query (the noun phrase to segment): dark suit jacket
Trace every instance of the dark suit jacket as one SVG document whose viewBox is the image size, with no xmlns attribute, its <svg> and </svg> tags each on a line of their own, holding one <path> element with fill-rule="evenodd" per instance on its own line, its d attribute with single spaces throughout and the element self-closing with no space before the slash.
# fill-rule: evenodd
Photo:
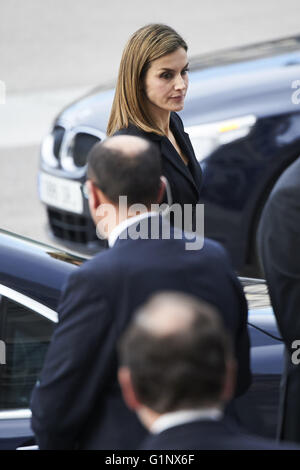
<svg viewBox="0 0 300 470">
<path fill-rule="evenodd" d="M 292 445 L 287 445 L 279 444 L 274 441 L 247 434 L 245 431 L 238 428 L 233 422 L 224 419 L 220 421 L 202 420 L 196 421 L 172 427 L 158 434 L 148 436 L 142 444 L 140 448 L 144 450 L 240 450 L 288 450 L 295 449 L 300 450 L 300 448 Z"/>
<path fill-rule="evenodd" d="M 300 159 L 298 158 L 281 176 L 274 187 L 266 204 L 262 215 L 257 237 L 258 247 L 270 294 L 272 304 L 279 328 L 288 352 L 286 364 L 286 373 L 283 378 L 286 383 L 285 395 L 282 395 L 281 409 L 284 414 L 283 428 L 281 433 L 282 437 L 300 442 L 300 365 L 292 365 L 291 354 L 296 350 L 292 349 L 293 340 L 300 340 Z"/>
<path fill-rule="evenodd" d="M 201 168 L 197 160 L 191 143 L 188 134 L 184 132 L 184 128 L 181 119 L 176 113 L 172 112 L 170 116 L 170 127 L 178 144 L 189 160 L 189 164 L 185 165 L 181 158 L 172 144 L 166 136 L 161 136 L 154 133 L 147 133 L 132 125 L 127 128 L 119 130 L 115 135 L 122 135 L 127 134 L 142 137 L 150 141 L 159 147 L 162 161 L 162 173 L 168 179 L 170 186 L 172 195 L 173 203 L 178 203 L 183 207 L 184 204 L 191 204 L 194 206 L 199 202 L 202 176 Z"/>
<path fill-rule="evenodd" d="M 70 277 L 59 306 L 59 321 L 49 348 L 39 383 L 34 389 L 32 397 L 32 426 L 41 449 L 74 447 L 94 449 L 125 449 L 136 448 L 146 434 L 134 414 L 125 407 L 117 381 L 117 356 L 116 345 L 121 333 L 128 324 L 135 310 L 154 292 L 176 290 L 186 292 L 212 303 L 221 311 L 226 325 L 232 333 L 239 367 L 238 375 L 237 394 L 243 393 L 250 385 L 249 352 L 249 342 L 247 330 L 247 306 L 243 291 L 224 250 L 218 243 L 206 239 L 203 249 L 196 251 L 188 251 L 184 240 L 174 239 L 123 240 L 119 238 L 111 249 L 104 251 L 85 263 Z M 151 223 L 147 217 L 143 223 Z"/>
</svg>

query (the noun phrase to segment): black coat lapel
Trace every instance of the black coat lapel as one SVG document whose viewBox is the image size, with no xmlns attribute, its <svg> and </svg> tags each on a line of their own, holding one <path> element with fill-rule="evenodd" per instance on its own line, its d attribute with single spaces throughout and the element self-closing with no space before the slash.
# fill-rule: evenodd
<svg viewBox="0 0 300 470">
<path fill-rule="evenodd" d="M 178 124 L 171 114 L 171 118 L 170 125 L 172 131 L 178 143 L 184 154 L 188 157 L 189 163 L 189 167 L 186 166 L 178 154 L 178 159 L 172 158 L 171 161 L 176 164 L 177 168 L 185 175 L 194 186 L 199 195 L 201 185 L 202 177 L 201 168 L 195 156 L 193 148 L 189 138 L 189 135 L 183 131 L 183 130 Z M 177 153 L 172 144 L 167 138 L 166 138 L 172 148 L 173 152 L 175 151 Z"/>
<path fill-rule="evenodd" d="M 130 134 L 135 135 L 149 139 L 159 145 L 162 158 L 167 158 L 170 163 L 190 181 L 199 197 L 202 179 L 200 166 L 195 156 L 188 134 L 184 132 L 183 128 L 178 122 L 180 118 L 177 115 L 177 120 L 171 112 L 170 121 L 170 126 L 179 145 L 188 158 L 190 163 L 190 169 L 186 166 L 179 155 L 173 155 L 177 153 L 172 144 L 166 136 L 162 136 L 154 133 L 147 133 L 131 125 L 126 129 L 119 130 L 115 135 Z"/>
<path fill-rule="evenodd" d="M 189 150 L 189 154 L 187 151 L 187 153 L 190 157 L 190 167 L 194 180 L 199 192 L 202 184 L 202 172 L 201 167 L 195 155 L 189 136 L 186 132 L 183 132 L 183 133 L 185 137 L 183 140 L 183 147 L 181 148 L 185 149 L 185 147 Z"/>
</svg>

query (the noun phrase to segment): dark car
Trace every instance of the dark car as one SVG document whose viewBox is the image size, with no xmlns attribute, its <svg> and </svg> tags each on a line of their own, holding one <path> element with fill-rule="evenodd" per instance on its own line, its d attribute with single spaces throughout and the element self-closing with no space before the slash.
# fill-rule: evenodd
<svg viewBox="0 0 300 470">
<path fill-rule="evenodd" d="M 39 244 L 31 240 L 15 236 L 0 230 L 0 337 L 1 341 L 0 380 L 0 449 L 15 449 L 23 444 L 27 446 L 34 443 L 32 432 L 30 428 L 30 416 L 29 403 L 31 392 L 40 372 L 55 324 L 58 320 L 56 310 L 62 287 L 68 276 L 83 260 L 45 245 Z"/>
<path fill-rule="evenodd" d="M 205 235 L 219 241 L 229 250 L 235 267 L 240 274 L 258 277 L 259 270 L 256 256 L 255 243 L 256 230 L 265 201 L 279 176 L 300 154 L 300 101 L 299 97 L 300 75 L 300 36 L 196 57 L 190 61 L 190 85 L 184 110 L 181 114 L 185 127 L 193 143 L 196 155 L 203 169 L 202 201 L 205 205 Z M 70 247 L 88 254 L 102 247 L 90 218 L 87 202 L 83 197 L 82 186 L 86 177 L 86 164 L 88 152 L 95 143 L 104 138 L 114 92 L 113 88 L 98 90 L 74 103 L 62 111 L 56 119 L 48 136 L 44 139 L 41 149 L 39 181 L 39 196 L 46 206 L 51 235 Z"/>
<path fill-rule="evenodd" d="M 1 349 L 0 380 L 0 449 L 13 449 L 35 445 L 30 425 L 31 414 L 29 406 L 31 392 L 41 370 L 45 356 L 55 325 L 58 320 L 56 311 L 62 288 L 69 274 L 85 260 L 49 246 L 40 244 L 31 240 L 18 237 L 0 230 L 0 343 L 6 347 Z M 280 376 L 282 371 L 282 360 L 283 344 L 279 336 L 264 281 L 254 280 L 243 278 L 242 282 L 249 302 L 249 332 L 251 340 L 251 352 L 253 383 L 246 396 L 257 407 L 260 420 L 258 432 L 263 435 L 275 437 Z"/>
</svg>

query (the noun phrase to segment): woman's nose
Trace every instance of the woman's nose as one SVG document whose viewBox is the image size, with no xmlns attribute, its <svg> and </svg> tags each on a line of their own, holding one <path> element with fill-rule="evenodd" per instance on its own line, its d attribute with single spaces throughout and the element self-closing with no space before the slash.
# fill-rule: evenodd
<svg viewBox="0 0 300 470">
<path fill-rule="evenodd" d="M 180 75 L 177 76 L 175 84 L 175 89 L 179 90 L 183 90 L 187 88 L 187 84 L 185 78 Z"/>
</svg>

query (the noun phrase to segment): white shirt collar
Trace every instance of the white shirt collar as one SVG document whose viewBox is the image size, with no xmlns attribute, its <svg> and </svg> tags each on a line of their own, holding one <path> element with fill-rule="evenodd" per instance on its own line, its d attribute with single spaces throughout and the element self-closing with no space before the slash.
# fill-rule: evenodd
<svg viewBox="0 0 300 470">
<path fill-rule="evenodd" d="M 123 221 L 113 229 L 109 236 L 108 241 L 109 247 L 113 247 L 117 239 L 124 230 L 135 223 L 148 217 L 155 216 L 159 215 L 159 212 L 145 212 L 141 214 L 127 219 Z"/>
<path fill-rule="evenodd" d="M 191 422 L 198 420 L 209 420 L 216 421 L 222 419 L 223 413 L 221 409 L 216 407 L 214 408 L 207 408 L 187 410 L 183 410 L 162 414 L 153 424 L 150 430 L 152 434 L 157 434 L 163 431 L 172 427 Z"/>
</svg>

